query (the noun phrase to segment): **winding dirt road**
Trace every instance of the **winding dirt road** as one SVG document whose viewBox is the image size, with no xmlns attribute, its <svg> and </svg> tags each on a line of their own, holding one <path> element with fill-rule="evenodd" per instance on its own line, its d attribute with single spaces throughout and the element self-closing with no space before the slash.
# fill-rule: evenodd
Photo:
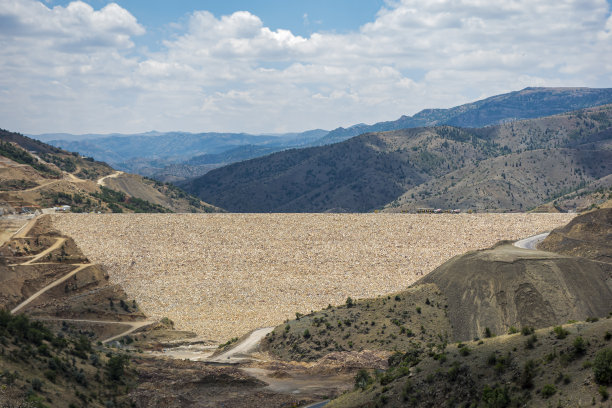
<svg viewBox="0 0 612 408">
<path fill-rule="evenodd" d="M 67 280 L 73 276 L 77 273 L 94 264 L 73 264 L 73 266 L 77 266 L 74 270 L 36 292 L 27 299 L 11 310 L 11 313 L 14 314 L 33 301 L 41 295 L 47 291 L 59 285 Z M 24 263 L 20 265 L 30 265 L 30 263 Z"/>
<path fill-rule="evenodd" d="M 124 172 L 120 171 L 115 171 L 115 172 L 109 175 L 105 176 L 102 177 L 97 180 L 97 184 L 101 186 L 106 186 L 105 181 L 108 178 L 115 178 L 122 174 L 124 174 Z"/>
<path fill-rule="evenodd" d="M 96 320 L 43 317 L 37 320 L 52 320 L 72 322 L 81 322 L 99 324 L 108 324 L 129 326 L 126 330 L 112 337 L 102 340 L 102 343 L 107 343 L 116 340 L 133 332 L 156 322 L 152 320 L 148 320 L 135 322 Z M 49 290 L 63 283 L 81 271 L 93 265 L 92 263 L 82 263 L 78 264 L 70 264 L 76 268 L 37 291 L 10 311 L 11 314 L 15 314 Z M 59 237 L 51 246 L 27 261 L 9 266 L 20 266 L 50 264 L 46 262 L 35 262 L 48 254 L 58 249 L 66 242 L 66 238 Z M 35 217 L 13 234 L 13 238 L 33 238 L 27 235 L 36 222 L 38 217 Z"/>
</svg>

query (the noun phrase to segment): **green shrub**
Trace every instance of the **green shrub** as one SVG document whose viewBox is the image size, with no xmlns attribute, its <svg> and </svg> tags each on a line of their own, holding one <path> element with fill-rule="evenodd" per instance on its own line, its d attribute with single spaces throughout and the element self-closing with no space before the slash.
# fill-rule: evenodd
<svg viewBox="0 0 612 408">
<path fill-rule="evenodd" d="M 57 374 L 55 371 L 51 370 L 45 370 L 44 373 L 45 378 L 52 382 L 55 382 L 57 375 Z"/>
<path fill-rule="evenodd" d="M 129 362 L 129 357 L 126 355 L 112 355 L 109 359 L 106 365 L 106 369 L 108 377 L 112 381 L 117 382 L 121 381 L 125 371 L 125 368 Z"/>
<path fill-rule="evenodd" d="M 542 388 L 541 393 L 544 398 L 549 398 L 557 392 L 555 385 L 547 384 Z"/>
<path fill-rule="evenodd" d="M 527 336 L 534 333 L 535 331 L 536 330 L 532 327 L 524 327 L 521 329 L 521 333 L 523 336 Z"/>
<path fill-rule="evenodd" d="M 491 352 L 487 359 L 487 364 L 493 366 L 495 365 L 497 361 L 497 357 L 495 352 Z"/>
<path fill-rule="evenodd" d="M 482 406 L 489 408 L 503 408 L 509 406 L 511 401 L 507 387 L 499 388 L 496 387 L 492 388 L 486 385 L 483 390 L 481 398 Z"/>
<path fill-rule="evenodd" d="M 40 379 L 36 378 L 33 378 L 31 381 L 32 389 L 39 392 L 41 391 L 43 384 L 43 383 Z"/>
<path fill-rule="evenodd" d="M 573 344 L 573 354 L 576 356 L 581 356 L 585 354 L 587 349 L 587 345 L 583 338 L 579 336 L 574 339 Z"/>
<path fill-rule="evenodd" d="M 373 382 L 373 380 L 370 374 L 367 370 L 364 369 L 360 369 L 356 375 L 354 381 L 355 379 L 355 388 L 358 388 L 364 390 L 369 385 Z"/>
<path fill-rule="evenodd" d="M 612 349 L 606 348 L 597 353 L 593 365 L 594 375 L 596 382 L 603 385 L 607 385 L 612 384 Z"/>
<path fill-rule="evenodd" d="M 462 356 L 468 356 L 471 352 L 471 351 L 468 346 L 464 346 L 459 349 L 459 354 Z"/>
<path fill-rule="evenodd" d="M 527 389 L 533 387 L 533 380 L 535 376 L 536 372 L 536 365 L 534 360 L 528 360 L 525 364 L 522 372 L 520 378 L 520 384 L 522 388 Z"/>
<path fill-rule="evenodd" d="M 606 401 L 609 397 L 609 394 L 607 390 L 607 387 L 603 385 L 601 385 L 598 389 L 598 391 L 602 398 L 602 401 Z"/>
<path fill-rule="evenodd" d="M 553 330 L 557 339 L 562 339 L 566 338 L 569 333 L 569 331 L 568 331 L 561 326 L 555 326 Z"/>
<path fill-rule="evenodd" d="M 533 349 L 538 340 L 536 334 L 532 334 L 526 341 L 525 347 L 528 349 Z"/>
</svg>

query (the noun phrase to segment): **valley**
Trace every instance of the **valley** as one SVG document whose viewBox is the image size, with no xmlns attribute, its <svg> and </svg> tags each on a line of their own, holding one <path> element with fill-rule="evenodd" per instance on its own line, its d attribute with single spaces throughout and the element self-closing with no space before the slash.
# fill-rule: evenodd
<svg viewBox="0 0 612 408">
<path fill-rule="evenodd" d="M 217 146 L 217 153 L 204 152 L 164 170 L 166 176 L 202 198 L 198 198 L 174 185 L 116 169 L 81 153 L 71 153 L 13 132 L 0 131 L 0 406 L 65 407 L 298 407 L 315 403 L 332 407 L 428 406 L 519 407 L 598 405 L 609 406 L 609 387 L 612 383 L 612 270 L 610 266 L 612 223 L 611 105 L 587 107 L 606 94 L 595 90 L 531 88 L 447 110 L 427 110 L 397 121 L 341 129 L 270 136 L 177 133 L 172 135 L 113 136 L 116 153 L 126 154 L 138 143 L 160 136 L 162 152 L 178 148 L 189 156 L 203 137 Z M 224 166 L 184 182 L 178 174 L 192 177 L 225 163 L 267 153 L 271 155 Z M 535 119 L 506 121 L 509 115 L 524 116 L 531 105 Z M 328 141 L 368 129 L 373 131 L 330 145 Z M 498 124 L 477 128 L 442 125 L 476 123 L 481 126 L 489 120 Z M 138 158 L 129 166 L 140 171 L 150 164 Z M 295 146 L 315 147 L 286 150 L 275 137 Z M 566 101 L 581 110 L 565 112 Z M 429 127 L 409 128 L 421 120 Z M 263 145 L 239 145 L 259 139 Z"/>
</svg>

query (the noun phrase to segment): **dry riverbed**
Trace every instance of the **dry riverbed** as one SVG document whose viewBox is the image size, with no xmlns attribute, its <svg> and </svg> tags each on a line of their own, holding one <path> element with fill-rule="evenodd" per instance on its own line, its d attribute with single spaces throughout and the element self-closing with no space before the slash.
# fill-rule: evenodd
<svg viewBox="0 0 612 408">
<path fill-rule="evenodd" d="M 259 327 L 273 326 L 295 316 L 295 312 L 306 313 L 333 304 L 343 303 L 348 296 L 355 298 L 373 297 L 401 290 L 452 257 L 470 250 L 488 247 L 503 239 L 514 240 L 547 231 L 567 223 L 574 216 L 570 214 L 463 214 L 459 215 L 371 214 L 64 214 L 52 216 L 55 227 L 74 239 L 89 259 L 106 267 L 113 283 L 119 283 L 131 298 L 135 298 L 145 313 L 153 317 L 166 316 L 175 321 L 177 329 L 193 331 L 206 338 L 223 341 Z"/>
</svg>

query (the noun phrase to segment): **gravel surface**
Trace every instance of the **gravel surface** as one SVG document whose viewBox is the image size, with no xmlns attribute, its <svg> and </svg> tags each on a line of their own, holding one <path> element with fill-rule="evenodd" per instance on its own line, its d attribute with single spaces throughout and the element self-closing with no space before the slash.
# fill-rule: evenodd
<svg viewBox="0 0 612 408">
<path fill-rule="evenodd" d="M 515 240 L 543 232 L 565 224 L 572 218 L 573 214 L 427 214 L 423 215 L 407 214 L 63 214 L 52 216 L 55 227 L 74 239 L 89 259 L 106 267 L 113 283 L 119 283 L 131 298 L 135 298 L 145 313 L 152 317 L 166 316 L 175 321 L 177 329 L 193 331 L 207 338 L 224 341 L 256 328 L 281 324 L 286 318 L 294 318 L 296 312 L 305 313 L 345 301 L 348 295 L 354 298 L 373 297 L 401 290 L 450 258 L 470 250 L 488 247 L 503 239 Z"/>
</svg>

